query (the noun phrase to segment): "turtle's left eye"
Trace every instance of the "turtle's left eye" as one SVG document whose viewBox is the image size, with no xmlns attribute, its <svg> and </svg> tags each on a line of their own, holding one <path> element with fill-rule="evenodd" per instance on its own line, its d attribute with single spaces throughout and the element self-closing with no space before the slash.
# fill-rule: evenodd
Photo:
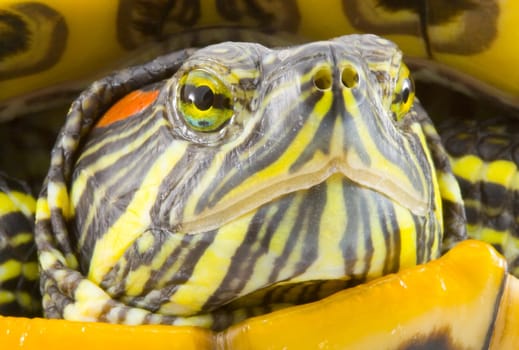
<svg viewBox="0 0 519 350">
<path fill-rule="evenodd" d="M 392 104 L 391 109 L 395 116 L 396 120 L 400 120 L 410 109 L 413 104 L 415 95 L 414 84 L 412 78 L 411 78 L 409 69 L 404 65 L 402 65 L 399 74 L 395 89 L 394 91 Z"/>
<path fill-rule="evenodd" d="M 179 96 L 178 105 L 179 111 L 183 119 L 188 126 L 195 131 L 206 132 L 218 131 L 228 122 L 233 115 L 232 98 L 231 93 L 226 85 L 219 79 L 211 73 L 201 69 L 196 69 L 187 73 L 180 79 L 179 86 Z"/>
</svg>

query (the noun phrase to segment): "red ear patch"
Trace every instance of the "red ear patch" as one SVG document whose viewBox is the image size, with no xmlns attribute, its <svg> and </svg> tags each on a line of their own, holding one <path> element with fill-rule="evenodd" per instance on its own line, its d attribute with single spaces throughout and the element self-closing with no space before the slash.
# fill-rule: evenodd
<svg viewBox="0 0 519 350">
<path fill-rule="evenodd" d="M 145 91 L 141 90 L 135 90 L 125 96 L 112 106 L 97 123 L 95 127 L 104 127 L 116 122 L 132 116 L 143 110 L 154 102 L 158 96 L 159 92 L 158 90 Z"/>
</svg>

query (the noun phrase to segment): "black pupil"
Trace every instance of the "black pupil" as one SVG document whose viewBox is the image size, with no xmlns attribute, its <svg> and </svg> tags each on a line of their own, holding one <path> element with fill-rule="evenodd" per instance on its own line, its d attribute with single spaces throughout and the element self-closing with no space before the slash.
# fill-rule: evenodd
<svg viewBox="0 0 519 350">
<path fill-rule="evenodd" d="M 403 85 L 402 96 L 402 101 L 403 103 L 407 103 L 410 95 L 410 84 L 408 80 L 406 80 Z"/>
<path fill-rule="evenodd" d="M 200 110 L 208 110 L 214 103 L 214 94 L 210 87 L 205 85 L 197 87 L 189 92 L 188 96 L 188 100 L 196 106 Z"/>
</svg>

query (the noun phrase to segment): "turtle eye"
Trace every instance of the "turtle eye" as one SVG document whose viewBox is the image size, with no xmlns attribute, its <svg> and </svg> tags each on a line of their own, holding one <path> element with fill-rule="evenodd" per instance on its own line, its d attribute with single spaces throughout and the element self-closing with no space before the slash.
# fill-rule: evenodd
<svg viewBox="0 0 519 350">
<path fill-rule="evenodd" d="M 396 120 L 401 120 L 404 115 L 408 112 L 413 104 L 414 100 L 415 93 L 413 80 L 411 78 L 409 69 L 404 65 L 400 68 L 398 79 L 395 87 L 391 109 L 395 116 Z"/>
<path fill-rule="evenodd" d="M 181 115 L 186 124 L 193 130 L 201 132 L 211 132 L 220 130 L 230 119 L 233 115 L 232 98 L 229 88 L 219 79 L 211 73 L 201 69 L 195 69 L 185 74 L 181 79 L 179 83 L 179 93 L 178 108 Z"/>
</svg>

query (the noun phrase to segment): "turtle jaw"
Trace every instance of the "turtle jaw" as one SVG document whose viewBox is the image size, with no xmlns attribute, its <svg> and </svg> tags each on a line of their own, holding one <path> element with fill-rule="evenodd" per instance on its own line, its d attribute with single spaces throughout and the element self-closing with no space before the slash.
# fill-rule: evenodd
<svg viewBox="0 0 519 350">
<path fill-rule="evenodd" d="M 150 278 L 142 292 L 125 295 L 122 300 L 135 307 L 142 300 L 148 300 L 148 294 L 172 295 L 153 308 L 162 314 L 186 316 L 216 312 L 227 312 L 235 307 L 308 302 L 320 298 L 321 293 L 306 293 L 303 287 L 297 297 L 288 292 L 292 299 L 271 300 L 269 294 L 261 294 L 267 289 L 300 284 L 307 285 L 324 281 L 332 282 L 330 293 L 342 288 L 351 281 L 361 282 L 427 261 L 437 256 L 440 231 L 432 213 L 424 217 L 419 217 L 381 193 L 358 185 L 336 170 L 316 185 L 281 195 L 240 215 L 220 224 L 216 229 L 206 229 L 195 234 L 164 228 L 156 228 L 145 232 L 124 251 L 125 258 L 118 260 L 112 270 L 116 274 L 120 271 L 127 271 L 124 267 L 127 261 L 146 269 L 151 267 L 145 255 L 170 247 L 176 258 L 197 250 L 201 255 L 195 266 L 184 266 L 181 258 L 175 274 L 168 278 Z M 110 282 L 107 286 L 109 292 L 122 290 L 119 284 Z M 125 283 L 126 276 L 122 275 L 121 283 Z M 201 251 L 200 243 L 207 244 Z"/>
<path fill-rule="evenodd" d="M 378 173 L 361 166 L 357 167 L 351 166 L 342 159 L 333 158 L 324 167 L 316 171 L 307 171 L 303 169 L 286 177 L 255 186 L 254 190 L 241 197 L 225 199 L 216 205 L 178 224 L 174 231 L 189 234 L 195 234 L 219 228 L 224 225 L 247 213 L 258 210 L 261 206 L 274 202 L 286 195 L 300 191 L 304 191 L 324 183 L 331 177 L 337 175 L 363 188 L 377 193 L 388 198 L 418 216 L 426 216 L 431 209 L 428 196 L 422 196 L 411 188 L 398 183 L 384 173 Z M 349 162 L 355 164 L 355 159 Z"/>
</svg>

